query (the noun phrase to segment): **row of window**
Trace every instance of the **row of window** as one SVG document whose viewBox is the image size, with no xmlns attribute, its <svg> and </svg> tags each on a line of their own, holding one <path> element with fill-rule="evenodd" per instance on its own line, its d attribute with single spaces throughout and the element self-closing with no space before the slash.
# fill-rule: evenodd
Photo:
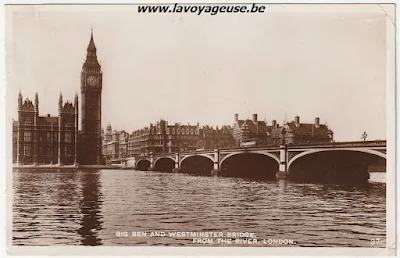
<svg viewBox="0 0 400 258">
<path fill-rule="evenodd" d="M 171 130 L 168 128 L 167 127 L 166 132 L 168 135 L 171 131 L 173 135 L 176 131 L 177 134 L 195 135 L 199 134 L 199 130 L 189 129 L 178 129 L 172 128 L 172 130 Z M 147 132 L 140 135 L 134 136 L 131 138 L 135 137 L 139 137 L 145 135 L 149 135 L 149 133 Z M 151 134 L 155 134 L 155 130 L 151 130 L 150 133 Z M 157 133 L 160 134 L 161 134 L 161 130 L 157 130 Z"/>
<path fill-rule="evenodd" d="M 32 131 L 25 131 L 23 137 L 25 142 L 31 142 L 32 140 L 32 135 L 33 137 Z M 46 136 L 42 135 L 40 135 L 39 140 L 40 142 L 44 141 L 45 138 L 47 142 L 51 142 L 51 133 L 47 131 Z M 72 133 L 69 132 L 65 132 L 64 135 L 64 141 L 68 143 L 71 143 L 72 141 Z M 53 133 L 53 141 L 58 141 L 58 133 Z"/>
<path fill-rule="evenodd" d="M 74 127 L 75 125 L 76 124 L 72 122 L 68 122 L 64 124 L 64 126 L 69 127 Z M 34 124 L 33 121 L 26 120 L 24 123 L 24 125 L 32 125 Z M 50 123 L 39 123 L 41 124 L 36 125 L 40 127 L 40 126 L 44 127 L 42 126 L 47 126 L 52 124 Z M 58 125 L 57 126 L 58 128 Z"/>
<path fill-rule="evenodd" d="M 53 149 L 53 151 L 52 152 L 52 147 L 39 147 L 38 152 L 39 150 L 40 156 L 47 156 L 58 155 L 58 149 Z M 25 145 L 24 148 L 23 152 L 25 156 L 31 156 L 32 154 L 32 146 L 28 145 Z M 67 157 L 71 157 L 73 153 L 73 148 L 69 147 L 65 147 L 64 151 L 64 155 Z"/>
</svg>

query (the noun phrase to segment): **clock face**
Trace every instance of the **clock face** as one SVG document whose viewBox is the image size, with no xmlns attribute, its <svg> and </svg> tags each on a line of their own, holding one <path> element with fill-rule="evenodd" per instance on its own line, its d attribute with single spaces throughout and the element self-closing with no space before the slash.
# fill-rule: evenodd
<svg viewBox="0 0 400 258">
<path fill-rule="evenodd" d="M 97 84 L 97 79 L 96 77 L 92 75 L 93 76 L 89 76 L 87 80 L 87 81 L 90 86 L 96 86 Z"/>
</svg>

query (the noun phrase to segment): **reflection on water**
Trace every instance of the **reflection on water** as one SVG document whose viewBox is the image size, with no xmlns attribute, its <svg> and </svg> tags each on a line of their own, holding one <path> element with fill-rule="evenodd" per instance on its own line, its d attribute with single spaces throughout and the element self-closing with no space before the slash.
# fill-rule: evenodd
<svg viewBox="0 0 400 258">
<path fill-rule="evenodd" d="M 94 172 L 92 173 L 81 173 L 81 177 L 80 181 L 82 185 L 81 187 L 82 191 L 82 198 L 79 203 L 80 212 L 83 216 L 80 223 L 81 227 L 78 230 L 78 234 L 82 236 L 81 241 L 83 245 L 102 245 L 101 240 L 97 237 L 97 233 L 101 228 L 101 219 L 102 217 L 100 211 L 102 201 L 101 198 L 99 172 Z"/>
<path fill-rule="evenodd" d="M 13 244 L 20 245 L 193 245 L 192 238 L 164 237 L 117 237 L 115 232 L 124 231 L 198 231 L 253 232 L 260 239 L 281 238 L 294 239 L 298 246 L 354 246 L 371 247 L 370 240 L 374 238 L 380 238 L 382 248 L 385 244 L 385 195 L 386 189 L 384 173 L 372 173 L 370 183 L 365 185 L 303 184 L 286 181 L 267 181 L 236 178 L 209 177 L 127 170 L 96 170 L 52 172 L 14 171 L 13 176 L 14 192 L 13 215 Z"/>
</svg>

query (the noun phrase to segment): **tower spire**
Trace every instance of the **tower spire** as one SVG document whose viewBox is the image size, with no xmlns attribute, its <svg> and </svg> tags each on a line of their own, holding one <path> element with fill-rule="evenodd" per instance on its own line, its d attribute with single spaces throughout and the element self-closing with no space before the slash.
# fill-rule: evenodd
<svg viewBox="0 0 400 258">
<path fill-rule="evenodd" d="M 95 52 L 96 50 L 96 49 L 93 36 L 93 27 L 91 27 L 91 35 L 89 44 L 87 50 L 89 52 Z"/>
<path fill-rule="evenodd" d="M 97 59 L 97 50 L 94 41 L 93 30 L 93 26 L 91 26 L 91 31 L 90 40 L 87 49 L 87 54 L 83 69 L 84 68 L 88 68 L 96 70 L 98 70 L 100 69 L 100 65 Z"/>
</svg>

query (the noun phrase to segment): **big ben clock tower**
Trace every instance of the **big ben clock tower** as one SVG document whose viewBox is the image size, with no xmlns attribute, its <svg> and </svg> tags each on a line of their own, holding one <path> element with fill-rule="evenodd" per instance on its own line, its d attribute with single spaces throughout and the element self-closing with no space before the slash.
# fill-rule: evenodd
<svg viewBox="0 0 400 258">
<path fill-rule="evenodd" d="M 96 48 L 93 37 L 93 30 L 92 30 L 89 44 L 87 48 L 87 55 L 81 71 L 81 110 L 82 118 L 81 122 L 82 138 L 83 143 L 81 155 L 81 163 L 89 165 L 100 164 L 101 160 L 102 147 L 101 132 L 101 105 L 102 83 L 102 74 L 101 67 L 97 59 Z"/>
</svg>

